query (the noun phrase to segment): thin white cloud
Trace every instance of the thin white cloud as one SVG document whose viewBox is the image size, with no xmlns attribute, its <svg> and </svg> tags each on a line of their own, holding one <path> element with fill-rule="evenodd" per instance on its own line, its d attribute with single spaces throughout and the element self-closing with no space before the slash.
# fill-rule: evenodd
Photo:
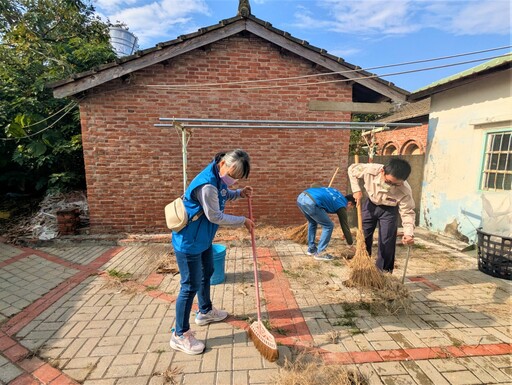
<svg viewBox="0 0 512 385">
<path fill-rule="evenodd" d="M 344 48 L 342 49 L 337 49 L 329 50 L 329 53 L 335 56 L 343 58 L 347 58 L 355 56 L 362 52 L 362 49 L 358 48 Z"/>
<path fill-rule="evenodd" d="M 510 34 L 511 26 L 511 6 L 509 0 L 360 0 L 318 0 L 315 4 L 326 12 L 327 17 L 317 18 L 311 9 L 301 6 L 296 9 L 294 26 L 306 29 L 325 29 L 333 32 L 351 34 L 372 36 L 393 35 L 403 35 L 429 28 L 437 29 L 460 35 L 489 34 Z"/>
<path fill-rule="evenodd" d="M 124 7 L 132 5 L 137 3 L 137 0 L 93 0 L 93 4 L 96 8 L 100 8 L 108 12 L 119 10 L 120 7 Z"/>
<path fill-rule="evenodd" d="M 134 33 L 139 39 L 139 44 L 142 48 L 146 48 L 148 43 L 156 38 L 161 38 L 162 42 L 176 37 L 176 28 L 179 27 L 180 31 L 186 30 L 188 33 L 197 29 L 192 17 L 198 14 L 209 15 L 210 12 L 205 0 L 160 0 L 149 3 L 142 0 L 98 0 L 98 3 L 111 8 L 100 9 L 99 15 L 107 18 L 113 23 L 121 22 L 127 25 L 130 31 Z"/>
<path fill-rule="evenodd" d="M 382 33 L 393 34 L 402 34 L 411 32 L 416 30 L 417 26 L 410 22 L 413 10 L 410 6 L 411 1 L 393 1 L 371 0 L 352 1 L 340 0 L 322 0 L 317 2 L 317 5 L 325 11 L 329 18 L 321 20 L 314 17 L 312 12 L 301 7 L 295 12 L 296 21 L 295 25 L 303 28 L 326 29 L 333 32 L 352 34 L 378 34 Z"/>
<path fill-rule="evenodd" d="M 480 1 L 467 3 L 454 18 L 450 26 L 450 31 L 458 35 L 494 34 L 510 34 L 511 30 L 511 21 L 512 17 L 511 10 L 511 3 L 507 0 L 494 0 L 492 1 Z"/>
</svg>

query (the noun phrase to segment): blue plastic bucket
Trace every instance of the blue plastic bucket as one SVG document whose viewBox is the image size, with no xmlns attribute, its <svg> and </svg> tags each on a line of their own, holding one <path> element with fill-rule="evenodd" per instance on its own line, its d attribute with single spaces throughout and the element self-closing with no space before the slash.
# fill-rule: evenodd
<svg viewBox="0 0 512 385">
<path fill-rule="evenodd" d="M 210 285 L 216 285 L 224 282 L 225 278 L 225 266 L 226 246 L 219 244 L 213 244 L 212 246 L 213 252 L 213 256 L 214 272 L 210 280 Z"/>
</svg>

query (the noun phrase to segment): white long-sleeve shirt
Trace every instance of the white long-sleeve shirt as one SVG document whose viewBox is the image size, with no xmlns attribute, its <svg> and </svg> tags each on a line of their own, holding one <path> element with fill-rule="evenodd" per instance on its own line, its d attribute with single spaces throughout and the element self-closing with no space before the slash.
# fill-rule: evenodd
<svg viewBox="0 0 512 385">
<path fill-rule="evenodd" d="M 201 204 L 204 214 L 210 222 L 220 225 L 227 226 L 238 227 L 244 225 L 246 217 L 242 216 L 237 216 L 226 214 L 220 210 L 220 207 L 218 197 L 218 189 L 214 186 L 210 184 L 205 184 L 205 185 L 198 187 L 194 193 L 196 198 Z M 227 200 L 235 200 L 240 198 L 241 189 L 233 190 L 227 189 Z"/>
<path fill-rule="evenodd" d="M 348 167 L 348 174 L 353 194 L 361 190 L 363 184 L 370 200 L 377 205 L 394 206 L 398 206 L 404 232 L 404 235 L 413 236 L 415 225 L 415 203 L 412 197 L 412 191 L 410 186 L 406 180 L 401 186 L 391 186 L 389 190 L 383 189 L 380 173 L 384 166 L 382 164 L 368 163 L 357 163 Z"/>
</svg>

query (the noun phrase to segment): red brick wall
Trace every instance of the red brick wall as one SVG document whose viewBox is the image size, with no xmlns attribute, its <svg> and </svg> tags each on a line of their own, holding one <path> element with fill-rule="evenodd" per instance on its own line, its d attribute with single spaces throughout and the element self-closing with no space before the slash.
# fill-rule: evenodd
<svg viewBox="0 0 512 385">
<path fill-rule="evenodd" d="M 116 80 L 95 88 L 80 103 L 91 228 L 92 232 L 147 232 L 166 231 L 163 209 L 168 202 L 182 193 L 182 158 L 180 136 L 175 129 L 154 127 L 161 117 L 218 118 L 227 119 L 320 120 L 349 121 L 350 113 L 308 112 L 308 100 L 352 101 L 352 88 L 346 83 L 312 84 L 317 81 L 331 80 L 331 77 L 312 78 L 308 87 L 271 88 L 248 90 L 221 90 L 219 85 L 209 89 L 176 91 L 157 89 L 148 85 L 166 85 L 180 83 L 211 83 L 240 81 L 264 78 L 280 78 L 319 73 L 320 69 L 301 57 L 281 52 L 279 48 L 257 37 L 238 35 L 213 44 L 206 50 L 199 49 L 174 59 L 165 64 L 158 64 L 136 72 L 128 80 Z M 349 130 L 277 129 L 203 129 L 193 129 L 188 148 L 188 171 L 189 181 L 206 166 L 218 151 L 239 148 L 246 150 L 253 160 L 250 179 L 239 185 L 252 185 L 256 191 L 253 201 L 255 218 L 258 223 L 294 226 L 305 222 L 295 203 L 297 194 L 314 182 L 328 183 L 337 166 L 341 169 L 333 185 L 345 193 Z M 226 212 L 242 215 L 248 213 L 246 200 L 228 204 Z M 271 84 L 296 84 L 298 79 Z"/>
<path fill-rule="evenodd" d="M 398 155 L 402 155 L 411 142 L 417 145 L 421 154 L 424 154 L 427 145 L 428 123 L 426 123 L 421 126 L 406 128 L 401 128 L 385 131 L 375 134 L 376 142 L 378 147 L 377 154 L 380 155 L 384 155 L 383 151 L 388 144 L 394 145 L 398 151 Z"/>
</svg>

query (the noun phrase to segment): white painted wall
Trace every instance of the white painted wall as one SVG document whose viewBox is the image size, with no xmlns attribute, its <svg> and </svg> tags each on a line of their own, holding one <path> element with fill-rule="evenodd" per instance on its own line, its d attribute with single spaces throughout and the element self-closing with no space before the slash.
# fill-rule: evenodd
<svg viewBox="0 0 512 385">
<path fill-rule="evenodd" d="M 512 131 L 512 71 L 508 70 L 491 75 L 479 77 L 476 81 L 432 96 L 422 196 L 420 225 L 442 233 L 447 225 L 456 221 L 458 231 L 471 242 L 476 242 L 476 228 L 482 226 L 482 193 L 496 207 L 511 211 L 510 202 L 511 191 L 482 191 L 480 187 L 486 133 L 505 130 Z"/>
</svg>

